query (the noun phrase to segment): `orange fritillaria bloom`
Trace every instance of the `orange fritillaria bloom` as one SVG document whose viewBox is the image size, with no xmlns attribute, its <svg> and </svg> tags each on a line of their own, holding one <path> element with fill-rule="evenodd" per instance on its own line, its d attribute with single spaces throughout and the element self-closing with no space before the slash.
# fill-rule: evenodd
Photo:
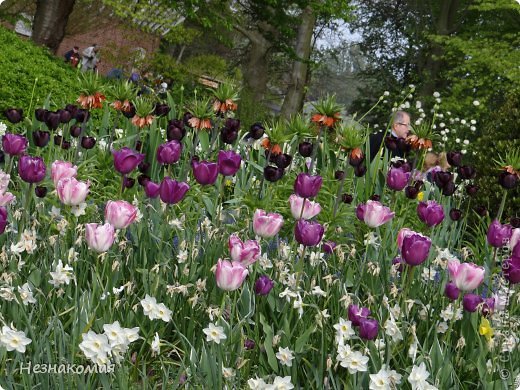
<svg viewBox="0 0 520 390">
<path fill-rule="evenodd" d="M 223 101 L 216 100 L 213 104 L 213 110 L 217 113 L 219 112 L 224 113 L 228 111 L 235 111 L 238 107 L 236 103 L 234 103 L 232 99 L 226 99 L 223 103 Z"/>
<path fill-rule="evenodd" d="M 153 115 L 148 115 L 145 117 L 140 117 L 136 115 L 132 118 L 131 122 L 136 126 L 140 128 L 140 129 L 144 127 L 152 124 L 154 117 Z"/>
<path fill-rule="evenodd" d="M 413 149 L 427 149 L 432 148 L 433 145 L 431 140 L 430 139 L 420 138 L 416 135 L 412 135 L 407 137 L 407 142 L 411 145 Z"/>
<path fill-rule="evenodd" d="M 357 159 L 361 160 L 363 157 L 363 152 L 360 148 L 356 147 L 350 153 L 350 158 L 353 159 Z"/>
<path fill-rule="evenodd" d="M 269 139 L 270 138 L 264 138 L 261 143 L 261 145 L 264 149 L 272 151 L 271 152 L 271 154 L 276 155 L 281 154 L 282 152 L 280 145 L 276 144 L 272 145 Z"/>
<path fill-rule="evenodd" d="M 188 120 L 189 125 L 193 128 L 201 130 L 206 129 L 210 129 L 211 127 L 211 121 L 208 119 L 201 119 L 194 117 L 193 117 Z"/>
<path fill-rule="evenodd" d="M 121 100 L 117 100 L 112 103 L 112 107 L 116 110 L 125 112 L 129 112 L 131 110 L 131 106 L 129 101 L 128 100 L 124 100 L 124 102 L 119 101 Z"/>
<path fill-rule="evenodd" d="M 322 124 L 328 127 L 332 127 L 336 122 L 340 120 L 340 113 L 338 112 L 336 113 L 335 113 L 333 117 L 330 117 L 326 115 L 318 114 L 314 114 L 311 119 L 311 121 L 320 124 Z"/>
<path fill-rule="evenodd" d="M 81 94 L 77 100 L 80 104 L 83 109 L 102 108 L 102 102 L 107 99 L 104 95 L 99 92 L 97 92 L 92 95 L 87 95 Z"/>
<path fill-rule="evenodd" d="M 505 170 L 510 174 L 516 174 L 520 179 L 520 171 L 515 170 L 513 166 L 509 165 L 507 166 L 505 166 L 504 169 Z"/>
</svg>

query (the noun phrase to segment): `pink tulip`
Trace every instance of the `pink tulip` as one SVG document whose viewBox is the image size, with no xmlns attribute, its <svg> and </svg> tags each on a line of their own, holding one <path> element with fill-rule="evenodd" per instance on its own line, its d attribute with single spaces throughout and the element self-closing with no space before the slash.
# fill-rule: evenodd
<svg viewBox="0 0 520 390">
<path fill-rule="evenodd" d="M 259 257 L 261 252 L 259 244 L 256 240 L 249 240 L 243 243 L 238 236 L 233 233 L 229 238 L 228 244 L 230 252 L 231 257 L 234 262 L 238 262 L 244 266 L 248 266 L 256 261 Z"/>
<path fill-rule="evenodd" d="M 73 166 L 71 162 L 65 161 L 61 161 L 57 160 L 52 163 L 51 170 L 51 178 L 54 183 L 55 187 L 57 187 L 59 180 L 66 178 L 76 177 L 77 173 L 77 166 Z"/>
<path fill-rule="evenodd" d="M 110 201 L 106 203 L 105 212 L 105 221 L 111 224 L 114 228 L 119 229 L 123 229 L 128 227 L 136 218 L 138 210 L 135 206 L 125 201 Z"/>
<path fill-rule="evenodd" d="M 77 180 L 73 177 L 63 179 L 59 180 L 57 186 L 57 190 L 58 196 L 61 202 L 66 205 L 78 205 L 84 202 L 89 191 L 90 181 L 82 182 Z"/>
<path fill-rule="evenodd" d="M 86 241 L 89 248 L 94 250 L 100 253 L 106 252 L 112 245 L 115 239 L 115 231 L 113 226 L 108 223 L 101 225 L 95 223 L 85 224 L 86 232 Z"/>
<path fill-rule="evenodd" d="M 472 263 L 460 263 L 460 261 L 455 259 L 448 262 L 448 271 L 450 276 L 450 280 L 454 283 L 457 288 L 462 291 L 471 291 L 477 288 L 482 283 L 484 279 L 485 271 L 483 267 L 476 265 Z"/>
<path fill-rule="evenodd" d="M 394 217 L 395 213 L 391 212 L 390 208 L 383 205 L 377 201 L 368 200 L 365 204 L 361 204 L 357 206 L 356 212 L 356 216 L 368 226 L 374 228 L 383 225 Z"/>
<path fill-rule="evenodd" d="M 15 197 L 12 193 L 8 192 L 0 194 L 0 206 L 5 206 L 9 204 Z"/>
<path fill-rule="evenodd" d="M 10 182 L 10 175 L 0 170 L 0 193 L 5 193 L 7 189 Z"/>
<path fill-rule="evenodd" d="M 520 228 L 516 228 L 514 229 L 513 229 L 511 237 L 508 244 L 509 249 L 514 250 L 516 246 L 520 243 Z"/>
<path fill-rule="evenodd" d="M 248 271 L 245 266 L 238 262 L 230 262 L 226 260 L 219 259 L 217 264 L 216 271 L 216 282 L 218 287 L 224 290 L 228 291 L 232 291 L 238 289 L 242 284 L 248 274 Z"/>
<path fill-rule="evenodd" d="M 399 250 L 402 250 L 402 247 L 404 238 L 410 235 L 416 233 L 410 229 L 406 228 L 403 228 L 399 230 L 397 237 L 397 243 Z"/>
<path fill-rule="evenodd" d="M 280 230 L 283 224 L 283 218 L 280 214 L 274 213 L 267 213 L 261 209 L 257 209 L 253 217 L 253 230 L 255 234 L 261 237 L 266 238 L 270 238 L 275 236 Z"/>
<path fill-rule="evenodd" d="M 313 218 L 321 212 L 321 207 L 319 203 L 300 197 L 296 194 L 292 194 L 289 198 L 289 201 L 292 215 L 296 220 L 303 219 L 307 220 Z M 302 207 L 303 205 L 303 214 L 302 211 Z"/>
</svg>

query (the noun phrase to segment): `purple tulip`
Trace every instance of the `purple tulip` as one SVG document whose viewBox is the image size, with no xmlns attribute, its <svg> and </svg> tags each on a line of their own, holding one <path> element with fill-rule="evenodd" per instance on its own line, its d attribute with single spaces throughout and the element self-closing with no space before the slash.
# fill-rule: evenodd
<svg viewBox="0 0 520 390">
<path fill-rule="evenodd" d="M 408 265 L 412 266 L 416 266 L 422 264 L 428 257 L 431 245 L 431 241 L 429 238 L 418 233 L 413 233 L 404 237 L 401 251 L 402 257 Z"/>
<path fill-rule="evenodd" d="M 256 346 L 256 344 L 254 340 L 250 339 L 246 339 L 244 342 L 244 348 L 247 350 L 253 350 Z"/>
<path fill-rule="evenodd" d="M 377 336 L 379 328 L 378 323 L 378 321 L 374 319 L 366 319 L 362 320 L 359 326 L 359 337 L 365 340 L 374 340 Z"/>
<path fill-rule="evenodd" d="M 6 227 L 8 222 L 8 217 L 7 208 L 3 206 L 1 206 L 0 209 L 0 234 L 4 233 Z"/>
<path fill-rule="evenodd" d="M 20 135 L 7 133 L 2 138 L 2 147 L 4 152 L 11 156 L 21 155 L 24 154 L 28 145 L 28 141 L 26 137 Z"/>
<path fill-rule="evenodd" d="M 294 183 L 294 192 L 299 196 L 303 198 L 308 198 L 315 197 L 321 189 L 323 179 L 320 175 L 313 176 L 306 173 L 299 173 Z"/>
<path fill-rule="evenodd" d="M 502 247 L 507 244 L 511 238 L 512 234 L 512 226 L 508 224 L 501 225 L 499 221 L 495 219 L 490 225 L 488 229 L 487 236 L 487 240 L 490 245 L 494 247 L 498 248 Z"/>
<path fill-rule="evenodd" d="M 257 295 L 260 295 L 265 296 L 269 294 L 274 285 L 274 282 L 266 275 L 261 275 L 256 281 L 254 286 L 254 290 Z"/>
<path fill-rule="evenodd" d="M 477 309 L 479 304 L 482 302 L 482 298 L 475 294 L 469 293 L 464 295 L 463 300 L 463 306 L 466 311 L 471 312 L 475 312 Z"/>
<path fill-rule="evenodd" d="M 182 144 L 176 140 L 172 140 L 164 144 L 159 145 L 158 149 L 156 154 L 157 160 L 160 164 L 165 165 L 176 163 L 180 158 L 182 150 Z"/>
<path fill-rule="evenodd" d="M 322 238 L 324 233 L 324 227 L 320 224 L 316 222 L 307 221 L 302 219 L 297 221 L 294 232 L 295 236 L 297 242 L 306 246 L 314 246 L 318 245 Z"/>
<path fill-rule="evenodd" d="M 337 245 L 335 242 L 331 241 L 326 241 L 322 246 L 322 250 L 326 253 L 328 254 L 332 254 Z"/>
<path fill-rule="evenodd" d="M 161 199 L 164 203 L 171 204 L 175 204 L 182 200 L 186 193 L 190 187 L 187 183 L 183 182 L 179 182 L 169 177 L 165 177 L 160 185 L 159 194 Z"/>
<path fill-rule="evenodd" d="M 360 307 L 357 305 L 351 304 L 348 308 L 348 317 L 350 321 L 351 321 L 353 326 L 359 326 L 363 320 L 367 319 L 371 312 L 368 308 L 364 307 Z"/>
<path fill-rule="evenodd" d="M 159 196 L 160 186 L 160 185 L 150 180 L 149 180 L 145 182 L 144 187 L 147 197 L 151 198 L 155 198 Z"/>
<path fill-rule="evenodd" d="M 205 161 L 198 162 L 200 161 L 193 160 L 192 163 L 193 175 L 195 179 L 199 184 L 204 185 L 210 185 L 214 184 L 217 178 L 218 174 L 218 167 L 217 163 Z"/>
<path fill-rule="evenodd" d="M 383 225 L 394 217 L 395 213 L 391 211 L 388 207 L 384 206 L 378 201 L 369 200 L 364 204 L 359 204 L 356 210 L 356 215 L 358 219 L 364 222 L 368 226 L 374 228 Z"/>
<path fill-rule="evenodd" d="M 410 173 L 406 172 L 403 168 L 392 168 L 388 171 L 386 181 L 389 188 L 395 191 L 399 191 L 403 190 L 406 186 L 408 182 L 410 177 Z"/>
<path fill-rule="evenodd" d="M 444 212 L 442 206 L 432 200 L 425 202 L 420 202 L 417 207 L 417 213 L 420 220 L 424 222 L 430 227 L 436 226 L 442 222 L 444 218 Z"/>
<path fill-rule="evenodd" d="M 454 301 L 458 299 L 460 292 L 460 291 L 454 283 L 450 281 L 450 282 L 447 283 L 445 287 L 445 294 L 450 300 Z"/>
<path fill-rule="evenodd" d="M 34 157 L 27 155 L 20 157 L 18 168 L 18 172 L 20 176 L 25 182 L 32 183 L 36 183 L 42 181 L 45 177 L 46 171 L 46 167 L 44 162 L 41 157 Z"/>
<path fill-rule="evenodd" d="M 507 259 L 503 262 L 502 267 L 503 275 L 511 284 L 515 284 L 520 283 L 520 257 L 514 257 Z"/>
<path fill-rule="evenodd" d="M 144 159 L 145 155 L 127 147 L 123 147 L 122 149 L 118 150 L 112 150 L 112 154 L 114 158 L 114 166 L 117 171 L 122 174 L 125 175 L 133 171 Z"/>
<path fill-rule="evenodd" d="M 218 165 L 219 173 L 225 176 L 232 176 L 236 174 L 240 168 L 241 162 L 242 160 L 240 154 L 233 151 L 226 151 L 220 150 L 218 156 Z"/>
</svg>

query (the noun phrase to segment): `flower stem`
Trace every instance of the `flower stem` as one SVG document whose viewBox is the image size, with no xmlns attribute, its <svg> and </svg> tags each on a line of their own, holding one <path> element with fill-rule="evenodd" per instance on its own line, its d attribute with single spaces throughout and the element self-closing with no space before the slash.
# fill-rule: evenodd
<svg viewBox="0 0 520 390">
<path fill-rule="evenodd" d="M 263 190 L 265 179 L 265 173 L 262 177 L 259 188 L 258 197 L 259 200 L 261 200 L 263 195 Z M 264 167 L 264 171 L 267 166 L 268 166 L 271 154 L 271 148 L 269 148 L 267 158 L 266 156 L 266 161 Z"/>
<path fill-rule="evenodd" d="M 507 190 L 504 190 L 499 210 L 497 216 L 497 220 L 501 221 L 500 220 L 500 219 L 502 215 L 505 205 L 505 203 L 507 195 Z"/>
<path fill-rule="evenodd" d="M 318 136 L 316 140 L 315 146 L 312 151 L 311 158 L 311 164 L 309 170 L 309 174 L 313 175 L 312 174 L 316 158 L 317 150 L 320 144 L 321 137 L 323 129 L 323 126 L 320 125 L 319 127 L 319 131 Z"/>
</svg>

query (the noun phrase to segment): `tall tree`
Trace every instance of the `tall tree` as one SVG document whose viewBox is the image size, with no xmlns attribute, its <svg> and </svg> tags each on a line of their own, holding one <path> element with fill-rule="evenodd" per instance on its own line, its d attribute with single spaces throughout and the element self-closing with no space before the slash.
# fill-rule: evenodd
<svg viewBox="0 0 520 390">
<path fill-rule="evenodd" d="M 67 25 L 69 17 L 73 10 L 76 0 L 37 0 L 36 12 L 34 16 L 32 38 L 35 43 L 46 46 L 53 52 L 56 52 L 65 35 L 65 29 Z"/>
</svg>

